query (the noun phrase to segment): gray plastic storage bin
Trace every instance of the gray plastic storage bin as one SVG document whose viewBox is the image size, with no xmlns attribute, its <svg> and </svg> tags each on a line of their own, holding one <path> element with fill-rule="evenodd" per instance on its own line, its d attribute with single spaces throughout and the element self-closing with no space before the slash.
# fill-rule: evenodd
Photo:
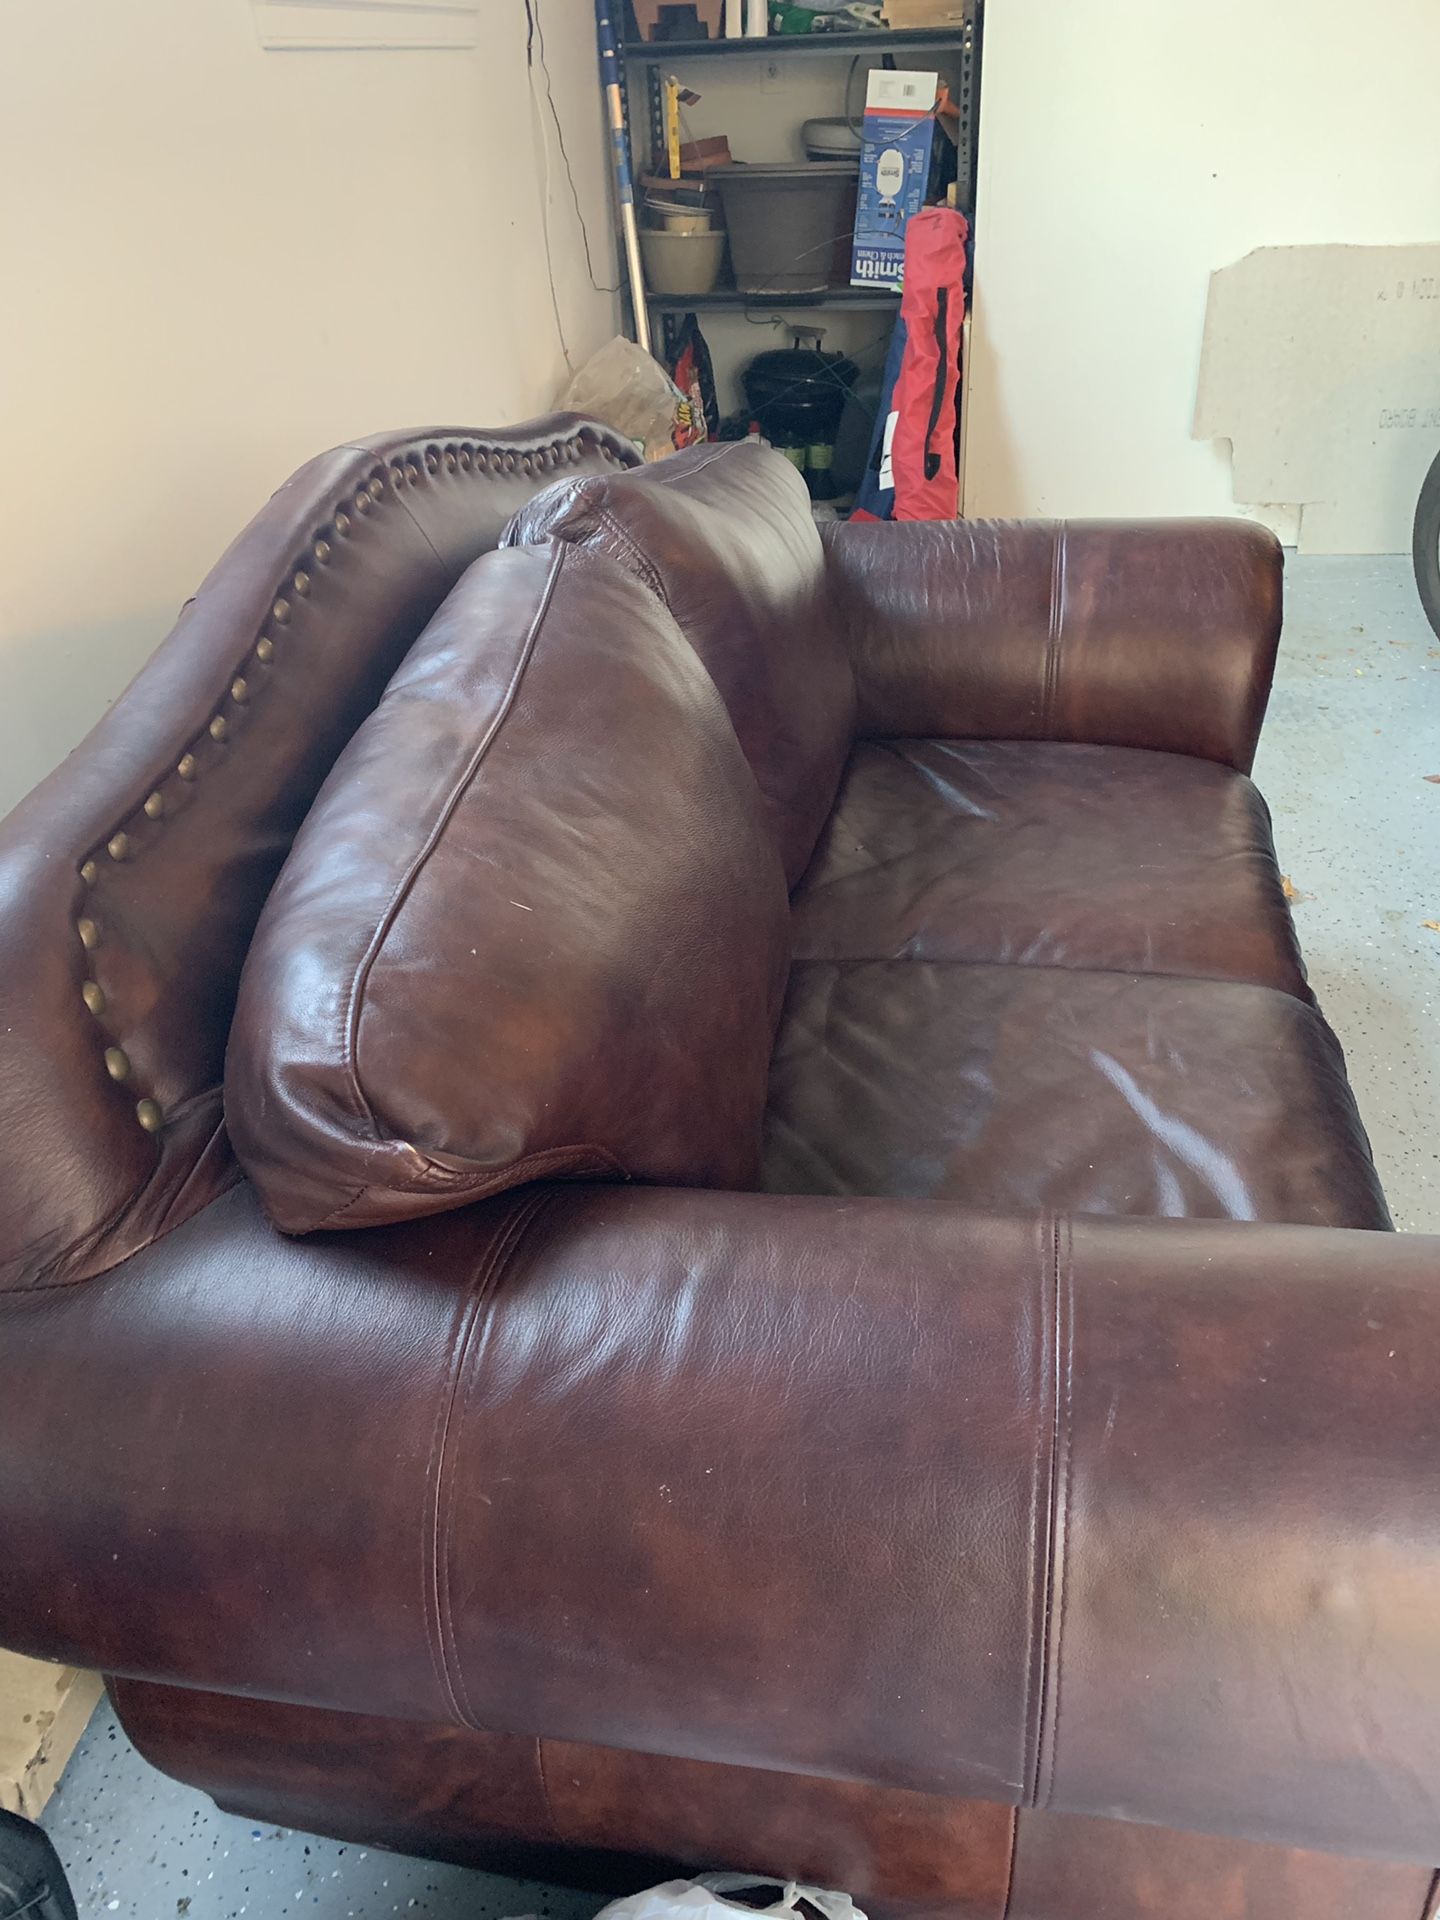
<svg viewBox="0 0 1440 1920">
<path fill-rule="evenodd" d="M 813 292 L 848 283 L 859 173 L 858 163 L 841 161 L 773 164 L 732 163 L 709 174 L 721 193 L 737 288 L 749 293 Z"/>
</svg>

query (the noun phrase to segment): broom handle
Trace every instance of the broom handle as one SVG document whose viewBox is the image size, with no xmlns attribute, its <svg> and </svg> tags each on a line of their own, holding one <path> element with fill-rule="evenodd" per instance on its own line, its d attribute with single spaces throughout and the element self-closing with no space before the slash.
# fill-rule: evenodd
<svg viewBox="0 0 1440 1920">
<path fill-rule="evenodd" d="M 613 23 L 608 10 L 611 0 L 596 0 L 597 37 L 603 86 L 611 138 L 612 162 L 623 236 L 637 342 L 647 353 L 652 351 L 649 318 L 629 156 L 623 83 Z"/>
</svg>

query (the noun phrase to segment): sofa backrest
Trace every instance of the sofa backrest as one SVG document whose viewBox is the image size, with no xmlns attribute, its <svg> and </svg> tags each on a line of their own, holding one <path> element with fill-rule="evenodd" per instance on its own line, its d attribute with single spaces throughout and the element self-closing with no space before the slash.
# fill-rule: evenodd
<svg viewBox="0 0 1440 1920">
<path fill-rule="evenodd" d="M 518 545 L 551 537 L 603 551 L 646 581 L 665 601 L 718 687 L 767 806 L 789 884 L 802 875 L 830 810 L 851 742 L 855 701 L 853 672 L 832 608 L 824 554 L 803 481 L 791 462 L 769 448 L 740 442 L 707 445 L 632 472 L 575 478 L 540 495 L 519 513 L 505 539 Z"/>
<path fill-rule="evenodd" d="M 427 626 L 326 780 L 262 913 L 244 968 L 227 1062 L 225 1114 L 237 1152 L 277 1225 L 291 1232 L 376 1225 L 458 1207 L 537 1178 L 618 1178 L 734 1189 L 756 1182 L 769 1063 L 790 959 L 790 919 L 785 883 L 759 793 L 714 683 L 666 608 L 643 582 L 604 555 L 562 542 L 486 554 L 469 570 Z"/>
<path fill-rule="evenodd" d="M 85 741 L 0 827 L 0 1287 L 59 1285 L 111 1266 L 205 1204 L 238 1176 L 220 1120 L 223 1059 L 240 965 L 270 885 L 328 769 L 454 581 L 528 497 L 562 471 L 601 472 L 634 462 L 634 450 L 607 429 L 568 415 L 498 432 L 452 428 L 394 434 L 339 448 L 308 463 L 267 504 L 212 571 L 166 641 Z"/>
</svg>

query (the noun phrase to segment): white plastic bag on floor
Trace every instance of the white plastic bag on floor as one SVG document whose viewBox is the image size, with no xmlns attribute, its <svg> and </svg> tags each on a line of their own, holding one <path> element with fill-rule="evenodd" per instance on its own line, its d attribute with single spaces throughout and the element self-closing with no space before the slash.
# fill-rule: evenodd
<svg viewBox="0 0 1440 1920">
<path fill-rule="evenodd" d="M 756 1920 L 756 1916 L 769 1916 L 773 1920 L 801 1920 L 796 1910 L 802 1900 L 830 1920 L 868 1920 L 846 1893 L 739 1873 L 710 1873 L 691 1880 L 676 1879 L 615 1901 L 603 1908 L 596 1920 Z M 727 1899 L 726 1894 L 768 1892 L 773 1897 L 764 1905 Z"/>
<path fill-rule="evenodd" d="M 632 342 L 617 336 L 600 349 L 576 372 L 558 402 L 561 409 L 580 413 L 601 421 L 641 447 L 646 461 L 653 461 L 706 438 L 704 420 L 657 361 Z"/>
</svg>

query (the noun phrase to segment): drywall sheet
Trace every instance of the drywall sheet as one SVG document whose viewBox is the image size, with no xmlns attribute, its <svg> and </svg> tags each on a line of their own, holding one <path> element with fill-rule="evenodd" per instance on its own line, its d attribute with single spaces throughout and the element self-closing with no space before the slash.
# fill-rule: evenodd
<svg viewBox="0 0 1440 1920">
<path fill-rule="evenodd" d="M 1261 248 L 1211 275 L 1193 436 L 1233 442 L 1233 494 L 1238 504 L 1287 503 L 1299 508 L 1299 551 L 1318 553 L 1388 553 L 1409 551 L 1415 503 L 1423 477 L 1440 448 L 1440 246 L 1322 246 Z"/>
</svg>

